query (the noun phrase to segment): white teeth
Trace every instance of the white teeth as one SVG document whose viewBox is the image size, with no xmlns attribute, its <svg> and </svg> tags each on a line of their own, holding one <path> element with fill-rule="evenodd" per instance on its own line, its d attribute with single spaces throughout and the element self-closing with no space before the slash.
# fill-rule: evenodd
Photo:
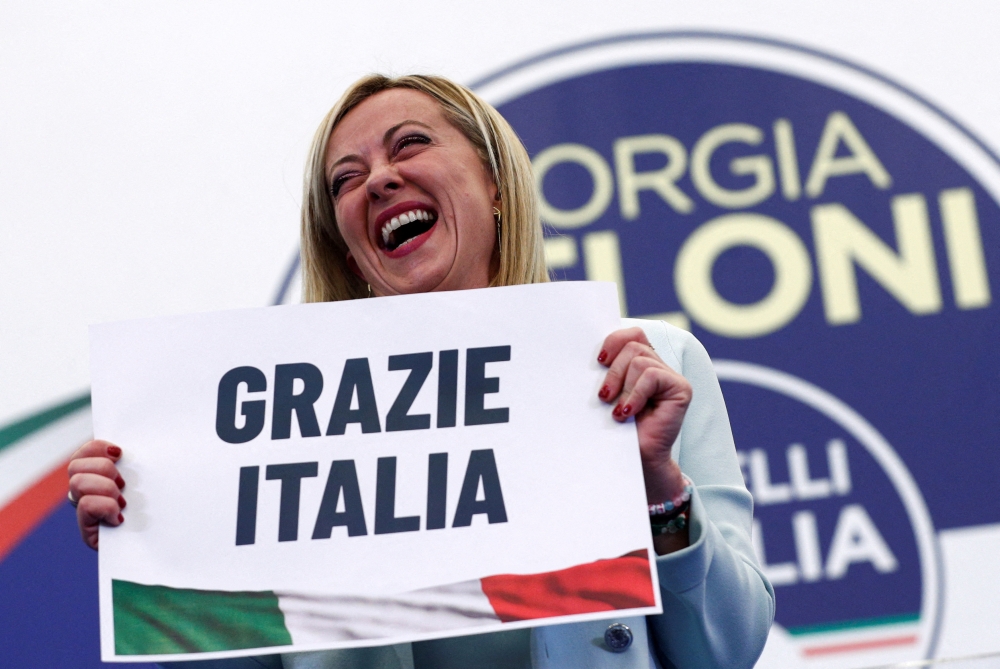
<svg viewBox="0 0 1000 669">
<path fill-rule="evenodd" d="M 387 245 L 391 233 L 407 223 L 422 220 L 426 221 L 431 220 L 432 216 L 429 211 L 419 210 L 411 210 L 391 219 L 391 220 L 383 225 L 382 231 L 383 243 Z"/>
</svg>

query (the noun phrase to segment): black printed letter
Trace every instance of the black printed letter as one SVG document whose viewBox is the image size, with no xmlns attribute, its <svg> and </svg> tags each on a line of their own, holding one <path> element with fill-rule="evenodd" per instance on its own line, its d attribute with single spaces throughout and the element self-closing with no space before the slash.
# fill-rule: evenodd
<svg viewBox="0 0 1000 669">
<path fill-rule="evenodd" d="M 310 363 L 287 364 L 275 365 L 274 395 L 271 439 L 289 439 L 291 430 L 291 417 L 293 410 L 297 416 L 301 437 L 315 437 L 321 434 L 313 406 L 323 390 L 323 378 L 319 369 Z M 303 380 L 304 388 L 300 394 L 293 394 L 295 379 Z"/>
<path fill-rule="evenodd" d="M 360 358 L 346 361 L 326 434 L 331 435 L 343 435 L 346 431 L 346 424 L 354 422 L 360 423 L 363 433 L 381 432 L 381 430 L 368 359 Z M 356 389 L 359 409 L 353 410 L 349 409 Z"/>
<path fill-rule="evenodd" d="M 433 453 L 429 454 L 428 469 L 427 515 L 426 530 L 446 528 L 447 469 L 448 465 L 448 453 Z"/>
<path fill-rule="evenodd" d="M 259 476 L 259 467 L 254 466 L 240 468 L 239 490 L 238 494 L 237 511 L 236 545 L 246 545 L 255 543 L 256 522 Z"/>
<path fill-rule="evenodd" d="M 485 394 L 499 392 L 499 377 L 485 377 L 485 365 L 490 362 L 509 361 L 511 357 L 511 346 L 498 346 L 494 347 L 474 348 L 467 349 L 465 401 L 465 426 L 509 422 L 509 408 L 484 409 Z"/>
<path fill-rule="evenodd" d="M 264 427 L 266 400 L 244 401 L 241 408 L 241 413 L 246 419 L 243 428 L 236 427 L 237 391 L 240 384 L 245 382 L 248 392 L 262 392 L 267 390 L 266 378 L 261 370 L 247 365 L 233 369 L 224 374 L 219 383 L 217 400 L 216 430 L 219 437 L 228 443 L 245 443 L 257 437 Z"/>
<path fill-rule="evenodd" d="M 486 513 L 490 524 L 507 522 L 507 518 L 498 474 L 492 449 L 472 450 L 460 494 L 452 527 L 470 526 L 473 515 Z M 482 482 L 484 500 L 476 500 L 480 478 Z"/>
<path fill-rule="evenodd" d="M 420 516 L 395 517 L 396 457 L 378 458 L 377 465 L 375 526 L 374 534 L 379 534 L 414 531 L 418 531 L 420 527 Z"/>
<path fill-rule="evenodd" d="M 367 534 L 366 524 L 354 460 L 333 461 L 315 524 L 312 539 L 327 539 L 331 537 L 333 526 L 346 526 L 349 537 Z M 343 494 L 344 512 L 337 512 L 338 500 Z"/>
<path fill-rule="evenodd" d="M 438 402 L 437 413 L 437 421 L 436 425 L 438 428 L 455 427 L 456 423 L 458 360 L 458 350 L 445 350 L 439 352 Z"/>
<path fill-rule="evenodd" d="M 281 479 L 281 486 L 279 516 L 279 542 L 297 540 L 301 483 L 301 478 L 316 477 L 318 473 L 318 461 L 301 463 L 270 465 L 266 466 L 266 480 L 272 480 Z"/>
<path fill-rule="evenodd" d="M 388 362 L 388 371 L 412 370 L 389 411 L 386 417 L 386 432 L 423 429 L 430 429 L 430 414 L 408 415 L 409 410 L 417 396 L 433 365 L 433 352 L 390 356 Z"/>
</svg>

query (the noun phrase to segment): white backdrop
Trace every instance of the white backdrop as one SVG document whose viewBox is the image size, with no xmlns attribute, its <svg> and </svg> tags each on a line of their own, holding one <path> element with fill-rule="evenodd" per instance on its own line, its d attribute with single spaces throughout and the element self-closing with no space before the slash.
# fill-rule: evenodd
<svg viewBox="0 0 1000 669">
<path fill-rule="evenodd" d="M 1000 63 L 993 45 L 1000 30 L 1000 9 L 987 1 L 948 2 L 741 0 L 698 3 L 576 0 L 572 2 L 424 3 L 378 0 L 365 2 L 217 3 L 41 2 L 0 4 L 0 380 L 0 425 L 89 387 L 86 325 L 110 320 L 267 304 L 296 246 L 302 163 L 312 130 L 348 82 L 367 72 L 437 72 L 467 83 L 517 60 L 565 44 L 623 32 L 686 28 L 724 30 L 773 37 L 823 50 L 873 68 L 933 100 L 996 150 L 1000 148 Z"/>
</svg>

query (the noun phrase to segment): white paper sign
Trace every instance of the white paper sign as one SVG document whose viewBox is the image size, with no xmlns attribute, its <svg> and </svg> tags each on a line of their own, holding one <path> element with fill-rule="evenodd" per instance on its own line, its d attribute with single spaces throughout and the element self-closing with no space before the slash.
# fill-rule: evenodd
<svg viewBox="0 0 1000 669">
<path fill-rule="evenodd" d="M 547 284 L 255 309 L 98 325 L 91 328 L 94 434 L 121 446 L 127 501 L 123 526 L 100 530 L 101 655 L 105 661 L 193 659 L 377 645 L 563 622 L 655 613 L 661 611 L 635 428 L 617 423 L 596 396 L 606 370 L 595 361 L 604 337 L 620 327 L 615 287 L 601 282 Z"/>
</svg>

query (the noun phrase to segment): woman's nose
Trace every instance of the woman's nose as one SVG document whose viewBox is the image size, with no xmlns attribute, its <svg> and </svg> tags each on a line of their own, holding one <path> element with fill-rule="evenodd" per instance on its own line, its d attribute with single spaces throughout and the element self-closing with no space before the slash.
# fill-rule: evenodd
<svg viewBox="0 0 1000 669">
<path fill-rule="evenodd" d="M 373 166 L 366 183 L 367 194 L 370 200 L 375 201 L 391 196 L 394 192 L 399 190 L 403 185 L 403 181 L 395 167 L 389 163 L 383 163 Z"/>
</svg>

